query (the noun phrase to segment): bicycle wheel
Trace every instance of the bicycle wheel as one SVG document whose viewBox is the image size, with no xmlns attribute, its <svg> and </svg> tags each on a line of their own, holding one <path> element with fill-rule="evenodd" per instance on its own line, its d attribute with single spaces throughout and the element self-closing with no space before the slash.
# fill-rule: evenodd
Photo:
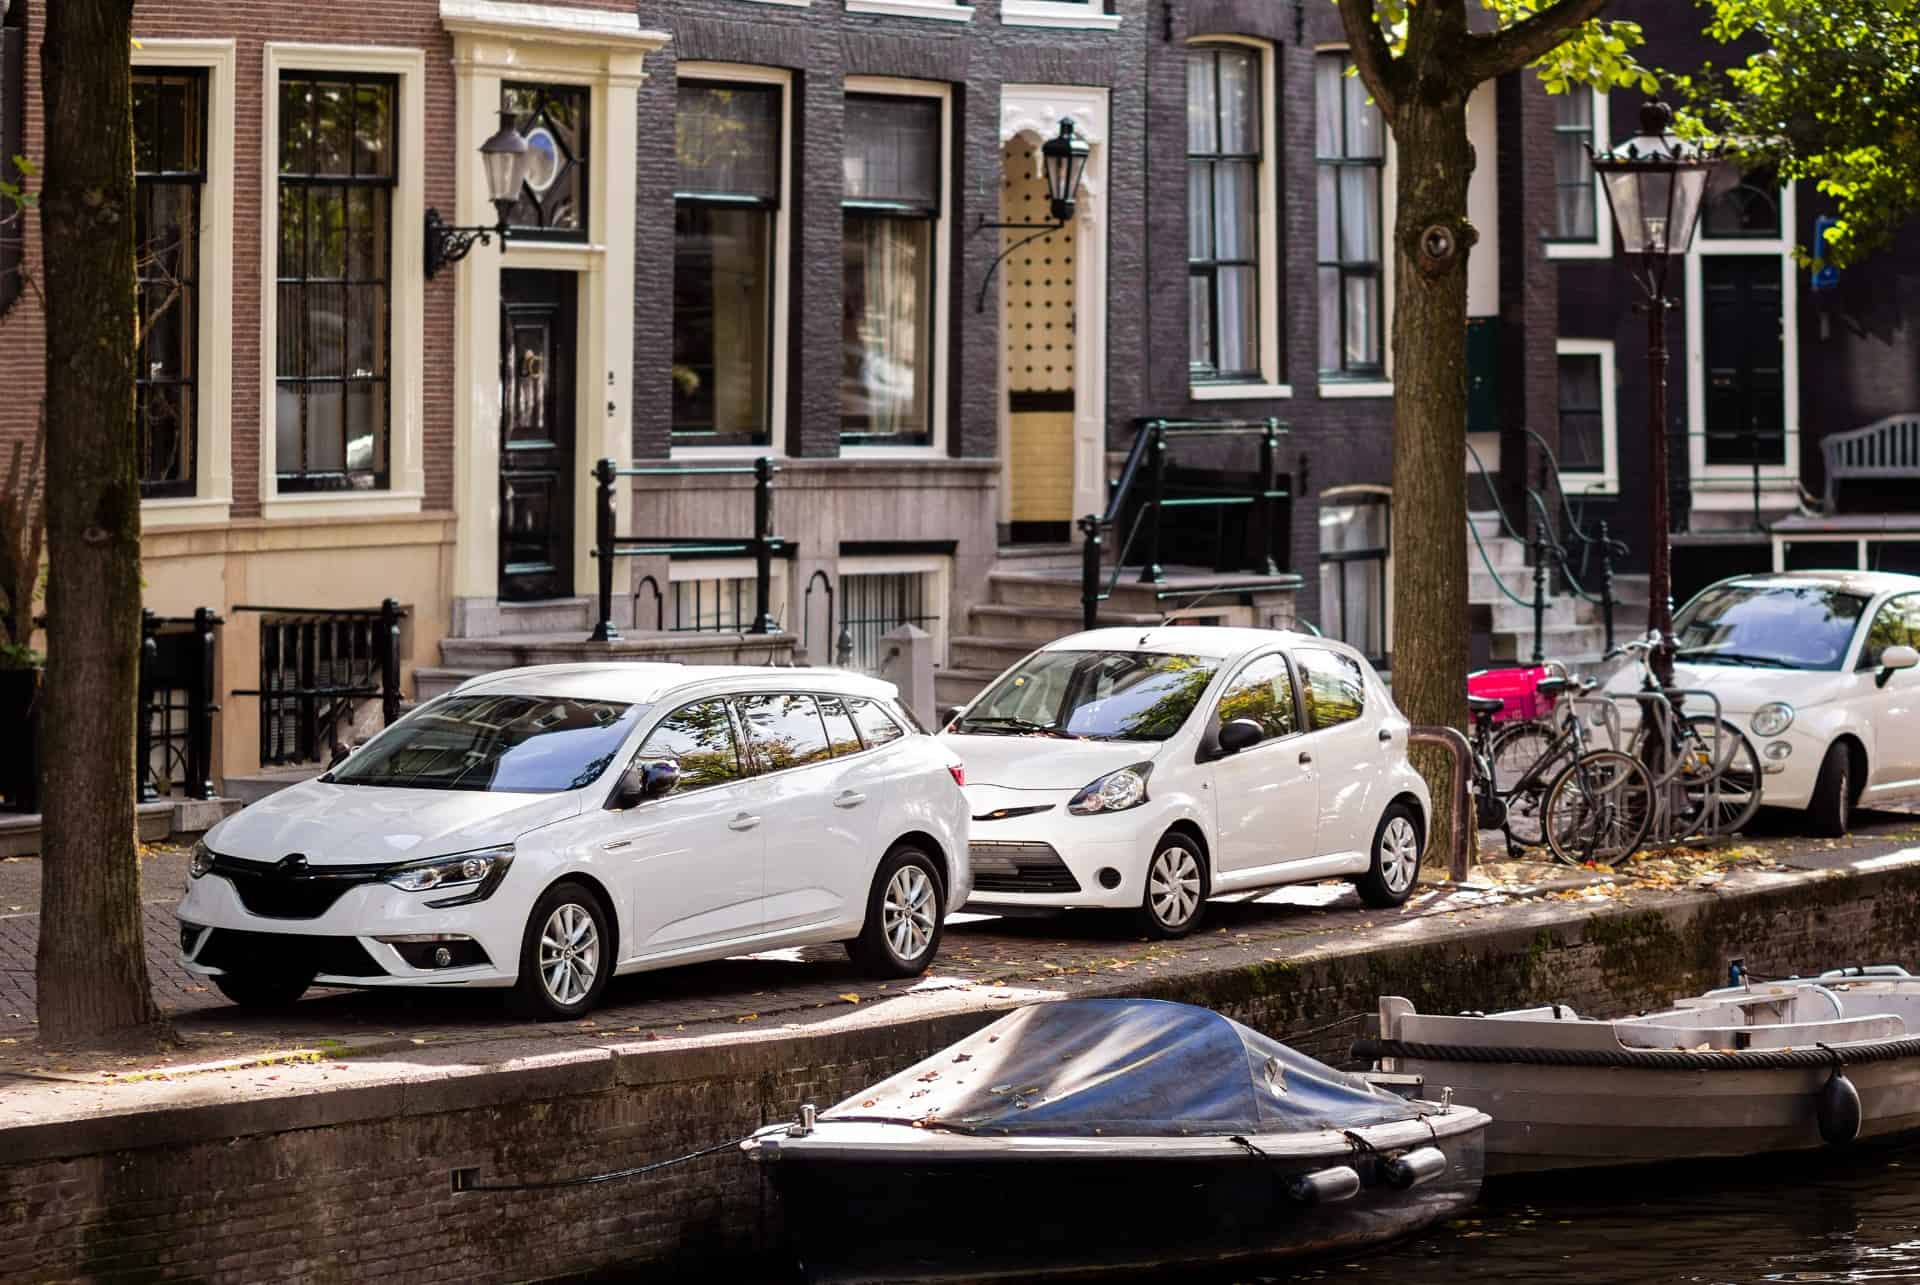
<svg viewBox="0 0 1920 1285">
<path fill-rule="evenodd" d="M 1519 844 L 1531 846 L 1544 842 L 1541 818 L 1547 788 L 1572 757 L 1563 747 L 1556 755 L 1557 738 L 1552 728 L 1544 723 L 1531 721 L 1512 724 L 1493 737 L 1488 753 L 1494 787 L 1506 804 L 1506 827 L 1508 835 Z M 1524 779 L 1528 783 L 1525 789 L 1517 788 Z"/>
<path fill-rule="evenodd" d="M 1679 733 L 1680 770 L 1676 779 L 1676 835 L 1683 837 L 1697 834 L 1709 837 L 1731 834 L 1749 822 L 1760 806 L 1763 776 L 1761 764 L 1751 743 L 1734 724 L 1707 714 L 1688 718 Z"/>
<path fill-rule="evenodd" d="M 1647 769 L 1639 761 L 1619 751 L 1601 750 L 1582 755 L 1561 773 L 1547 793 L 1544 814 L 1546 838 L 1553 855 L 1571 866 L 1590 862 L 1616 866 L 1634 855 L 1653 820 L 1653 783 Z"/>
</svg>

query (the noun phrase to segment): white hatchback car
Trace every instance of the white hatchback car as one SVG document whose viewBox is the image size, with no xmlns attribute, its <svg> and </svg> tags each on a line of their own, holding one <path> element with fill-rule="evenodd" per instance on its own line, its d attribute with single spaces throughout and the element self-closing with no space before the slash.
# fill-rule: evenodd
<svg viewBox="0 0 1920 1285">
<path fill-rule="evenodd" d="M 1721 700 L 1723 716 L 1751 736 L 1764 772 L 1762 804 L 1806 810 L 1816 831 L 1831 836 L 1847 831 L 1854 806 L 1920 800 L 1920 672 L 1920 577 L 1878 572 L 1798 571 L 1737 577 L 1716 583 L 1693 597 L 1675 616 L 1676 686 L 1709 690 Z M 1638 666 L 1616 672 L 1605 686 L 1621 696 L 1642 685 Z M 1710 711 L 1688 705 L 1686 713 L 1702 716 Z"/>
<path fill-rule="evenodd" d="M 945 913 L 968 897 L 967 813 L 957 758 L 913 723 L 891 685 L 844 672 L 644 664 L 531 667 L 479 677 L 409 713 L 321 777 L 275 794 L 217 825 L 194 850 L 188 891 L 177 910 L 184 963 L 242 1005 L 285 1005 L 311 985 L 512 987 L 517 1008 L 535 1017 L 571 1018 L 593 1007 L 613 975 L 788 946 L 841 941 L 862 967 L 887 978 L 921 973 L 936 955 Z"/>
<path fill-rule="evenodd" d="M 1214 626 L 1101 629 L 1056 641 L 1013 666 L 948 723 L 942 738 L 965 762 L 972 816 L 973 906 L 1138 907 L 1147 932 L 1169 938 L 1193 930 L 1208 897 L 1341 876 L 1351 877 L 1370 906 L 1402 903 L 1416 882 L 1430 809 L 1427 786 L 1406 758 L 1409 724 L 1365 659 L 1344 644 L 1290 633 Z"/>
</svg>

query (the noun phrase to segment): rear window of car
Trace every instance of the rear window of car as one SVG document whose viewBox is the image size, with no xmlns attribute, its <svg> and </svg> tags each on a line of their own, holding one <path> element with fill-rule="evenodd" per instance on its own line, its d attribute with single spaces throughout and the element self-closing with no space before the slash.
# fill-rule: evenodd
<svg viewBox="0 0 1920 1285">
<path fill-rule="evenodd" d="M 1301 649 L 1294 654 L 1302 676 L 1308 725 L 1311 730 L 1318 730 L 1359 718 L 1364 708 L 1364 678 L 1358 665 L 1348 657 L 1320 649 Z"/>
<path fill-rule="evenodd" d="M 867 747 L 876 747 L 890 743 L 906 735 L 906 731 L 885 708 L 871 700 L 860 698 L 849 698 L 846 703 Z"/>
</svg>

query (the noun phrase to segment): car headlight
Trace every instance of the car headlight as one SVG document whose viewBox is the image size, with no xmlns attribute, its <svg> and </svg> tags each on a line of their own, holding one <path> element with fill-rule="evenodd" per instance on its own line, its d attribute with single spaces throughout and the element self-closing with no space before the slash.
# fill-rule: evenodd
<svg viewBox="0 0 1920 1285">
<path fill-rule="evenodd" d="M 392 886 L 407 892 L 466 889 L 465 894 L 425 903 L 433 907 L 467 904 L 486 899 L 498 885 L 513 860 L 514 852 L 512 844 L 434 858 L 393 867 L 381 877 Z"/>
<path fill-rule="evenodd" d="M 1790 727 L 1795 717 L 1795 710 L 1791 704 L 1784 702 L 1771 702 L 1756 709 L 1751 720 L 1751 726 L 1754 732 L 1763 737 L 1779 736 Z"/>
<path fill-rule="evenodd" d="M 204 841 L 196 841 L 191 850 L 189 872 L 191 878 L 198 879 L 210 873 L 214 867 L 214 855 Z"/>
<path fill-rule="evenodd" d="M 1152 767 L 1151 762 L 1143 762 L 1108 773 L 1083 787 L 1067 805 L 1068 812 L 1077 815 L 1090 815 L 1121 811 L 1138 806 L 1147 801 L 1147 779 Z"/>
</svg>

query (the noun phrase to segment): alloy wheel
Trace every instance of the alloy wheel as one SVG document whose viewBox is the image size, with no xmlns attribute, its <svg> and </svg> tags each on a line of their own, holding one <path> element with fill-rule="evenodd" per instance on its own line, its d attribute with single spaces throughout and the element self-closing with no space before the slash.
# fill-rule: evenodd
<svg viewBox="0 0 1920 1285">
<path fill-rule="evenodd" d="M 1200 904 L 1201 876 L 1198 862 L 1192 851 L 1177 845 L 1168 845 L 1157 854 L 1150 865 L 1148 883 L 1148 900 L 1154 915 L 1168 928 L 1178 928 L 1190 920 Z"/>
<path fill-rule="evenodd" d="M 1405 816 L 1394 816 L 1382 832 L 1380 843 L 1380 868 L 1382 880 L 1389 890 L 1396 894 L 1411 885 L 1417 876 L 1420 860 L 1418 839 L 1413 824 Z"/>
<path fill-rule="evenodd" d="M 558 1005 L 571 1006 L 580 1003 L 591 990 L 599 971 L 600 947 L 597 926 L 586 908 L 574 902 L 566 902 L 554 909 L 543 928 L 539 946 L 539 971 L 545 991 Z"/>
<path fill-rule="evenodd" d="M 882 905 L 882 929 L 892 952 L 904 963 L 912 963 L 926 951 L 934 936 L 937 899 L 932 881 L 918 865 L 904 865 L 889 879 Z"/>
</svg>

